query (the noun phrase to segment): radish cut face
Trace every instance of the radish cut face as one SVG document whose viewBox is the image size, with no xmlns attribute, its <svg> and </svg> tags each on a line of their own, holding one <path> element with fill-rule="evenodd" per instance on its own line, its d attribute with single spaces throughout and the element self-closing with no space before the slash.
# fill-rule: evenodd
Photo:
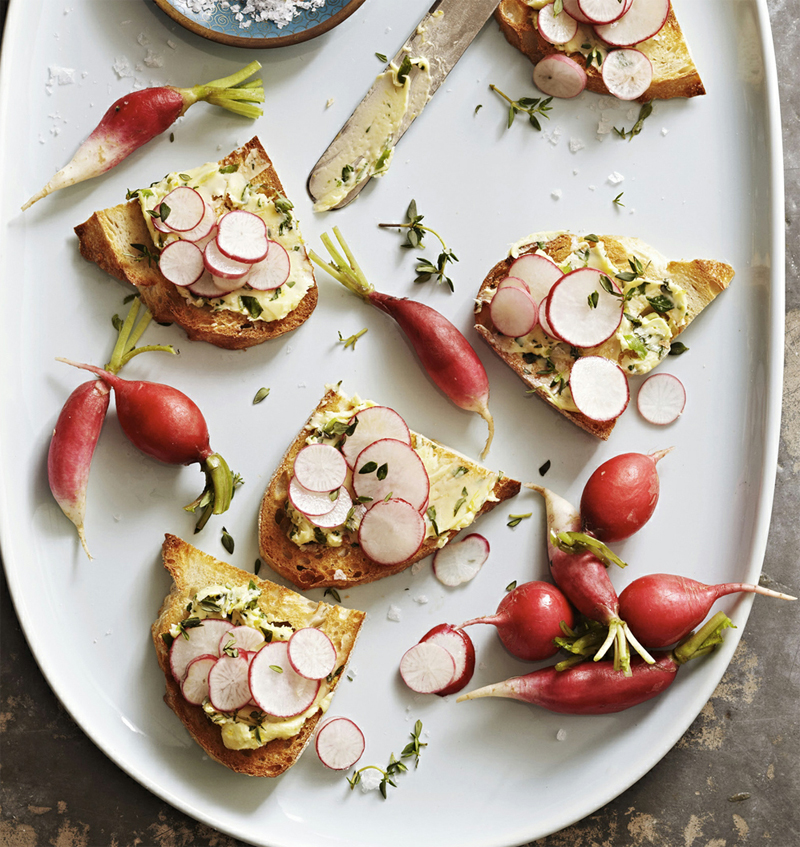
<svg viewBox="0 0 800 847">
<path fill-rule="evenodd" d="M 311 444 L 302 448 L 296 456 L 293 468 L 295 477 L 302 486 L 310 491 L 317 492 L 329 492 L 339 488 L 344 483 L 347 472 L 347 465 L 341 453 L 332 446 L 324 444 Z"/>
<path fill-rule="evenodd" d="M 539 32 L 545 40 L 552 44 L 560 45 L 568 42 L 577 34 L 578 22 L 563 9 L 558 15 L 554 14 L 554 3 L 550 3 L 539 10 L 537 22 Z"/>
<path fill-rule="evenodd" d="M 579 411 L 590 419 L 600 422 L 613 420 L 623 413 L 629 402 L 629 387 L 626 375 L 619 365 L 608 359 L 598 356 L 588 356 L 578 359 L 572 366 L 569 384 L 573 399 Z"/>
<path fill-rule="evenodd" d="M 193 243 L 188 241 L 176 240 L 167 245 L 162 251 L 159 260 L 159 268 L 164 277 L 170 282 L 178 286 L 187 287 L 196 283 L 205 271 L 203 252 Z"/>
<path fill-rule="evenodd" d="M 249 684 L 252 698 L 258 707 L 268 714 L 278 717 L 293 717 L 307 710 L 313 703 L 320 686 L 319 680 L 313 680 L 300 676 L 292 667 L 288 657 L 288 647 L 286 642 L 277 641 L 266 644 L 252 659 L 249 670 Z"/>
<path fill-rule="evenodd" d="M 618 287 L 602 272 L 593 268 L 585 267 L 567 274 L 554 286 L 549 296 L 547 308 L 547 320 L 555 335 L 570 345 L 581 348 L 590 348 L 598 346 L 610 338 L 619 327 L 623 314 L 623 300 L 605 289 L 601 281 L 608 280 L 618 293 Z"/>
<path fill-rule="evenodd" d="M 371 406 L 360 411 L 351 419 L 350 424 L 356 421 L 356 427 L 352 434 L 347 436 L 342 447 L 342 452 L 348 465 L 352 468 L 362 450 L 376 441 L 387 438 L 398 440 L 410 445 L 411 439 L 409 428 L 403 418 L 394 410 L 385 406 Z"/>
<path fill-rule="evenodd" d="M 563 0 L 563 8 L 566 13 L 580 23 L 590 24 L 593 22 L 585 15 L 580 7 L 579 0 Z"/>
<path fill-rule="evenodd" d="M 251 699 L 248 677 L 249 663 L 243 656 L 235 657 L 224 655 L 218 659 L 209 673 L 208 680 L 209 699 L 213 707 L 218 711 L 227 712 L 235 711 L 246 705 Z"/>
<path fill-rule="evenodd" d="M 216 284 L 214 278 L 206 269 L 198 280 L 190 286 L 186 288 L 197 296 L 212 299 L 224 296 L 227 292 L 222 290 Z"/>
<path fill-rule="evenodd" d="M 201 223 L 206 209 L 206 204 L 202 196 L 194 189 L 187 186 L 182 186 L 172 190 L 162 200 L 160 206 L 162 223 L 166 225 L 170 230 L 181 233 L 194 229 Z"/>
<path fill-rule="evenodd" d="M 647 56 L 639 50 L 631 49 L 621 49 L 609 52 L 602 66 L 602 75 L 603 81 L 611 94 L 622 100 L 633 100 L 643 95 L 650 86 L 653 76 L 653 69 L 652 64 Z"/>
<path fill-rule="evenodd" d="M 465 630 L 455 628 L 449 624 L 440 624 L 424 635 L 420 641 L 438 644 L 446 649 L 454 659 L 455 667 L 454 675 L 450 683 L 443 688 L 435 692 L 438 696 L 445 696 L 462 690 L 469 682 L 473 676 L 475 665 L 475 650 L 472 640 Z"/>
<path fill-rule="evenodd" d="M 658 425 L 666 425 L 675 421 L 684 411 L 686 400 L 686 392 L 683 383 L 675 376 L 665 373 L 651 375 L 646 379 L 640 388 L 637 397 L 637 407 L 642 417 L 650 423 Z"/>
<path fill-rule="evenodd" d="M 270 243 L 267 239 L 266 225 L 262 218 L 250 212 L 242 210 L 233 210 L 223 215 L 218 222 L 217 245 L 222 253 L 230 258 L 241 262 L 252 263 L 260 261 L 266 257 Z"/>
<path fill-rule="evenodd" d="M 605 24 L 610 23 L 619 19 L 627 12 L 631 5 L 632 0 L 577 0 L 579 8 L 586 18 L 593 24 Z"/>
<path fill-rule="evenodd" d="M 433 558 L 432 566 L 434 574 L 440 582 L 450 587 L 455 587 L 471 580 L 476 576 L 488 558 L 490 549 L 488 541 L 481 534 L 473 533 L 456 542 L 452 542 L 437 550 Z"/>
<path fill-rule="evenodd" d="M 282 245 L 274 241 L 269 241 L 266 257 L 254 264 L 247 278 L 247 282 L 251 288 L 258 290 L 272 290 L 281 286 L 289 277 L 291 268 L 289 254 Z"/>
<path fill-rule="evenodd" d="M 220 251 L 215 239 L 208 242 L 203 252 L 204 258 L 205 266 L 213 276 L 231 280 L 240 280 L 251 270 L 251 265 L 247 263 L 239 262 L 228 257 Z"/>
<path fill-rule="evenodd" d="M 323 765 L 334 770 L 345 770 L 357 763 L 363 754 L 365 747 L 365 740 L 362 732 L 352 720 L 342 717 L 335 717 L 326 721 L 318 728 L 315 743 L 315 748 L 318 756 Z"/>
<path fill-rule="evenodd" d="M 288 494 L 290 502 L 296 510 L 309 517 L 316 517 L 330 513 L 335 506 L 338 496 L 338 489 L 334 492 L 313 492 L 305 488 L 298 482 L 297 478 L 293 476 L 289 484 Z"/>
<path fill-rule="evenodd" d="M 566 56 L 559 54 L 555 54 L 546 57 L 538 62 L 533 71 L 533 83 L 546 95 L 563 99 L 571 99 L 579 95 L 584 89 L 586 85 L 586 72 L 578 63 Z"/>
<path fill-rule="evenodd" d="M 220 638 L 218 656 L 233 651 L 241 651 L 254 652 L 260 649 L 266 642 L 264 637 L 261 632 L 253 627 L 241 625 L 243 626 L 235 626 Z"/>
<path fill-rule="evenodd" d="M 355 493 L 360 501 L 365 503 L 369 509 L 389 496 L 407 501 L 417 510 L 421 509 L 428 500 L 430 485 L 428 475 L 422 460 L 410 445 L 395 439 L 382 439 L 371 444 L 360 452 L 355 464 L 353 474 L 353 485 Z"/>
<path fill-rule="evenodd" d="M 175 679 L 180 683 L 183 678 L 190 661 L 198 656 L 205 655 L 219 656 L 219 643 L 223 634 L 233 628 L 232 624 L 226 620 L 208 618 L 203 620 L 199 626 L 184 629 L 182 634 L 175 638 L 170 648 L 170 668 Z"/>
<path fill-rule="evenodd" d="M 209 695 L 208 678 L 210 671 L 219 659 L 215 655 L 203 655 L 193 659 L 188 665 L 181 686 L 181 692 L 187 701 L 195 705 L 201 705 Z"/>
<path fill-rule="evenodd" d="M 424 518 L 416 508 L 404 500 L 396 499 L 380 500 L 364 514 L 359 527 L 359 543 L 365 555 L 378 564 L 389 565 L 399 564 L 409 559 L 418 551 L 424 540 L 426 529 Z"/>
<path fill-rule="evenodd" d="M 513 276 L 509 276 L 502 279 L 497 285 L 497 291 L 507 287 L 512 287 L 521 289 L 528 294 L 531 293 L 528 284 L 522 279 Z"/>
<path fill-rule="evenodd" d="M 509 269 L 509 275 L 525 282 L 532 297 L 542 312 L 541 305 L 554 285 L 564 274 L 551 258 L 542 255 L 530 253 L 519 257 L 512 264 Z"/>
<path fill-rule="evenodd" d="M 317 516 L 307 516 L 308 520 L 317 527 L 331 529 L 342 525 L 346 520 L 353 506 L 352 499 L 346 488 L 343 485 L 338 491 L 338 495 L 334 503 L 333 509 L 329 512 L 323 515 Z"/>
<path fill-rule="evenodd" d="M 337 656 L 336 648 L 325 633 L 315 627 L 305 627 L 294 632 L 288 642 L 288 659 L 295 672 L 308 679 L 320 680 L 332 673 L 335 668 Z"/>
<path fill-rule="evenodd" d="M 670 0 L 633 0 L 627 12 L 620 18 L 612 23 L 599 25 L 595 27 L 596 34 L 606 43 L 615 47 L 630 47 L 655 36 L 665 24 L 670 11 Z"/>
<path fill-rule="evenodd" d="M 403 680 L 410 689 L 418 693 L 427 694 L 439 692 L 450 684 L 455 674 L 455 661 L 450 652 L 439 644 L 428 641 L 422 641 L 405 652 L 400 662 L 400 673 Z"/>
<path fill-rule="evenodd" d="M 507 286 L 502 288 L 498 287 L 490 304 L 490 316 L 495 327 L 501 334 L 516 338 L 524 336 L 531 332 L 538 322 L 538 307 L 529 293 L 519 286 Z"/>
<path fill-rule="evenodd" d="M 196 227 L 180 234 L 182 239 L 196 243 L 208 238 L 216 229 L 216 213 L 212 206 L 205 202 L 205 209 L 204 214 L 200 222 Z"/>
</svg>

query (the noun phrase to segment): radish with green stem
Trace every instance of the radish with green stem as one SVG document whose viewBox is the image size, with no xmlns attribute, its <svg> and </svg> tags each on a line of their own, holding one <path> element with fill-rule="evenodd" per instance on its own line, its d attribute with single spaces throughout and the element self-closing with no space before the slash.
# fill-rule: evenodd
<svg viewBox="0 0 800 847">
<path fill-rule="evenodd" d="M 483 459 L 488 453 L 494 433 L 494 422 L 488 407 L 489 393 L 488 377 L 480 359 L 464 336 L 447 318 L 428 306 L 406 298 L 398 298 L 377 292 L 368 281 L 338 229 L 334 226 L 333 231 L 343 252 L 335 246 L 327 232 L 320 237 L 331 256 L 332 262 L 326 262 L 313 251 L 309 251 L 310 258 L 349 290 L 391 316 L 398 324 L 413 347 L 430 378 L 459 408 L 475 412 L 485 419 L 490 430 L 482 454 Z"/>
<path fill-rule="evenodd" d="M 49 181 L 46 186 L 25 203 L 23 210 L 53 192 L 99 175 L 111 169 L 144 144 L 165 131 L 196 102 L 205 101 L 253 120 L 263 114 L 263 110 L 254 104 L 264 102 L 264 91 L 260 80 L 244 82 L 261 68 L 260 63 L 254 61 L 241 70 L 231 75 L 189 88 L 166 86 L 143 89 L 121 97 L 109 108 L 95 129 L 79 148 L 72 160 Z"/>
</svg>

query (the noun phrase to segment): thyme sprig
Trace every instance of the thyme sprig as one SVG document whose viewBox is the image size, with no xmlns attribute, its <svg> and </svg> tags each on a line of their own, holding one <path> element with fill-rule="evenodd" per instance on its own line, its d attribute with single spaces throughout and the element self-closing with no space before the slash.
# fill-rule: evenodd
<svg viewBox="0 0 800 847">
<path fill-rule="evenodd" d="M 511 127 L 517 115 L 521 113 L 527 114 L 530 124 L 539 132 L 542 128 L 538 116 L 550 119 L 548 112 L 552 110 L 550 104 L 553 97 L 538 98 L 522 97 L 515 101 L 496 86 L 492 84 L 488 87 L 509 103 L 507 128 Z"/>
<path fill-rule="evenodd" d="M 414 768 L 418 767 L 422 748 L 427 747 L 427 742 L 421 742 L 422 722 L 417 720 L 411 733 L 411 741 L 404 747 L 399 759 L 392 753 L 385 769 L 375 765 L 366 765 L 353 772 L 351 776 L 346 778 L 352 791 L 361 781 L 362 775 L 366 770 L 376 770 L 382 774 L 382 778 L 379 784 L 379 789 L 383 798 L 387 800 L 388 786 L 398 787 L 394 779 L 398 774 L 407 772 L 408 768 L 403 759 L 414 758 Z"/>
<path fill-rule="evenodd" d="M 365 328 L 345 339 L 339 331 L 338 333 L 339 339 L 339 343 L 343 344 L 345 349 L 350 348 L 354 349 L 357 341 L 369 330 Z"/>
<path fill-rule="evenodd" d="M 652 101 L 648 101 L 641 106 L 637 121 L 630 130 L 614 127 L 613 129 L 616 135 L 621 138 L 629 141 L 641 132 L 643 128 L 644 121 L 649 117 L 653 110 Z"/>
</svg>

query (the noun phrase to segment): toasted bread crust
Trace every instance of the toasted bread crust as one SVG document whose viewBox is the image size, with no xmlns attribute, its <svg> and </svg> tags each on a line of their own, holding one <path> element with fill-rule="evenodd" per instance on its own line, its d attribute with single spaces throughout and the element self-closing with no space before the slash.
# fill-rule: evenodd
<svg viewBox="0 0 800 847">
<path fill-rule="evenodd" d="M 140 244 L 156 251 L 138 201 L 133 200 L 109 209 L 96 212 L 85 222 L 75 227 L 81 255 L 115 277 L 136 287 L 153 318 L 160 323 L 176 323 L 184 329 L 190 339 L 204 341 L 226 349 L 240 349 L 247 348 L 294 330 L 307 320 L 317 305 L 318 293 L 315 282 L 296 308 L 284 318 L 273 321 L 256 320 L 238 312 L 199 307 L 189 302 L 161 274 L 156 263 L 131 248 L 131 244 Z M 286 195 L 273 165 L 257 137 L 219 161 L 221 166 L 254 162 L 261 171 L 250 181 L 266 196 Z"/>
<path fill-rule="evenodd" d="M 643 103 L 655 99 L 686 98 L 705 94 L 705 89 L 692 59 L 682 31 L 672 8 L 657 39 L 650 39 L 636 47 L 646 53 L 653 64 L 653 79 L 649 88 L 638 100 Z M 536 64 L 545 56 L 561 52 L 541 36 L 532 19 L 532 9 L 522 0 L 502 0 L 494 14 L 506 39 Z M 586 70 L 587 78 L 586 88 L 596 93 L 609 94 L 608 90 L 603 82 L 601 71 L 593 64 L 587 68 L 585 57 L 579 52 L 567 54 Z"/>
<path fill-rule="evenodd" d="M 181 720 L 197 743 L 214 759 L 234 771 L 252 776 L 273 777 L 280 775 L 293 765 L 309 742 L 322 715 L 320 711 L 306 720 L 300 733 L 291 739 L 274 739 L 262 747 L 251 750 L 231 750 L 223 745 L 220 728 L 209 720 L 201 706 L 193 705 L 184 699 L 170 669 L 168 649 L 162 637 L 172 626 L 185 618 L 188 603 L 200 588 L 215 584 L 246 585 L 252 580 L 261 590 L 260 606 L 275 621 L 286 621 L 296 629 L 307 626 L 313 617 L 322 617 L 322 622 L 316 625 L 330 637 L 337 649 L 337 668 L 346 666 L 366 614 L 362 612 L 310 601 L 292 591 L 213 558 L 174 536 L 167 534 L 162 549 L 164 565 L 173 579 L 173 585 L 160 610 L 151 632 L 159 664 L 165 675 L 166 685 L 165 701 Z M 334 689 L 344 673 L 340 672 L 333 679 L 330 689 Z"/>
<path fill-rule="evenodd" d="M 324 587 L 349 587 L 369 582 L 399 573 L 435 551 L 439 545 L 436 538 L 429 538 L 411 559 L 395 565 L 380 565 L 367 558 L 356 542 L 356 538 L 346 534 L 342 546 L 337 548 L 315 543 L 298 546 L 287 536 L 292 524 L 284 508 L 295 457 L 306 442 L 308 431 L 304 426 L 285 454 L 279 466 L 273 475 L 262 500 L 259 516 L 259 545 L 261 557 L 278 573 L 302 590 Z M 477 514 L 481 515 L 493 509 L 498 503 L 516 495 L 521 487 L 519 482 L 507 477 L 500 477 L 493 491 L 496 501 L 487 501 Z M 330 388 L 314 411 L 342 408 L 343 396 Z M 458 455 L 448 448 L 438 445 L 444 454 Z M 460 530 L 452 530 L 446 534 L 448 541 Z M 473 461 L 462 457 L 473 466 Z"/>
</svg>

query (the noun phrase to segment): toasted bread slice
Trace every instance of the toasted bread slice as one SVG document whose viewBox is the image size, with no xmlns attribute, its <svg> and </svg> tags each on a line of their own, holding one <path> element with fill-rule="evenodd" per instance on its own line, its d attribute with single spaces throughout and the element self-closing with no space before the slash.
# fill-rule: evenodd
<svg viewBox="0 0 800 847">
<path fill-rule="evenodd" d="M 304 280 L 305 293 L 296 305 L 285 315 L 271 319 L 268 311 L 258 318 L 245 310 L 232 308 L 236 292 L 223 299 L 207 300 L 195 297 L 167 281 L 158 269 L 157 259 L 156 230 L 146 221 L 139 198 L 97 213 L 75 228 L 82 256 L 119 279 L 135 286 L 155 320 L 161 323 L 176 323 L 185 330 L 190 339 L 204 341 L 226 349 L 247 348 L 294 330 L 308 319 L 316 306 L 318 294 L 312 268 L 295 221 L 291 221 L 290 230 L 298 237 L 297 248 L 290 250 L 292 265 L 291 281 L 295 275 Z M 237 168 L 255 190 L 272 201 L 285 197 L 284 190 L 273 164 L 257 137 L 219 161 L 221 168 Z M 232 206 L 229 196 L 214 195 L 214 203 L 219 215 Z M 273 292 L 255 292 L 244 289 L 248 294 L 269 295 Z M 273 238 L 280 240 L 281 236 L 274 233 Z"/>
<path fill-rule="evenodd" d="M 669 351 L 671 343 L 708 304 L 727 287 L 735 273 L 728 264 L 712 260 L 670 261 L 638 238 L 602 235 L 580 239 L 569 232 L 533 234 L 512 247 L 511 254 L 493 267 L 483 282 L 476 299 L 476 330 L 497 355 L 518 375 L 533 392 L 582 429 L 604 440 L 610 436 L 616 421 L 600 422 L 592 420 L 570 407 L 569 388 L 561 386 L 561 377 L 566 387 L 571 366 L 579 355 L 589 353 L 603 356 L 619 363 L 627 373 L 642 374 L 656 366 Z M 640 262 L 645 274 L 621 284 L 626 292 L 650 279 L 656 290 L 666 281 L 672 286 L 680 306 L 667 322 L 669 332 L 662 340 L 659 351 L 642 360 L 631 348 L 623 349 L 616 334 L 600 347 L 579 350 L 553 340 L 537 326 L 530 335 L 518 340 L 501 335 L 492 323 L 489 305 L 499 282 L 508 275 L 511 265 L 518 256 L 541 250 L 563 268 L 574 259 L 579 251 L 593 244 L 597 261 L 611 278 L 620 273 L 631 275 L 632 262 Z M 651 318 L 656 314 L 643 295 L 626 301 L 626 312 Z M 619 332 L 636 332 L 626 316 Z"/>
<path fill-rule="evenodd" d="M 321 708 L 305 720 L 297 734 L 288 738 L 276 738 L 255 749 L 230 749 L 223 743 L 221 730 L 206 714 L 202 706 L 189 703 L 184 697 L 170 669 L 169 650 L 163 636 L 168 635 L 171 627 L 186 619 L 188 606 L 199 590 L 216 585 L 245 588 L 252 582 L 260 590 L 259 607 L 273 623 L 287 624 L 294 630 L 315 625 L 329 636 L 337 651 L 337 667 L 328 685 L 331 692 L 335 690 L 353 649 L 365 616 L 363 612 L 311 601 L 290 590 L 215 559 L 176 537 L 167 534 L 162 549 L 164 565 L 174 580 L 172 589 L 164 601 L 151 631 L 159 664 L 166 677 L 165 701 L 181 720 L 194 738 L 212 758 L 234 771 L 252 776 L 273 777 L 280 775 L 295 763 L 311 738 L 323 712 Z"/>
<path fill-rule="evenodd" d="M 288 502 L 288 488 L 296 455 L 316 430 L 315 422 L 327 413 L 342 413 L 345 420 L 358 408 L 359 398 L 349 398 L 335 387 L 330 387 L 286 453 L 271 480 L 262 500 L 259 517 L 259 544 L 261 557 L 279 574 L 303 590 L 321 587 L 350 587 L 399 573 L 444 545 L 468 524 L 437 533 L 428 513 L 426 520 L 428 534 L 421 547 L 413 557 L 397 565 L 382 565 L 370 560 L 358 545 L 357 529 L 344 529 L 336 534 L 337 547 L 313 540 L 298 544 L 289 536 L 296 528 Z M 451 464 L 460 472 L 459 485 L 480 479 L 487 487 L 489 494 L 472 516 L 473 520 L 519 492 L 520 483 L 501 474 L 487 470 L 461 454 L 411 431 L 412 444 L 428 467 L 432 456 L 439 469 Z M 435 490 L 432 486 L 429 506 L 436 507 Z M 462 520 L 467 517 L 466 512 L 460 512 Z"/>
<path fill-rule="evenodd" d="M 649 58 L 653 66 L 652 84 L 638 100 L 643 103 L 655 99 L 686 98 L 705 94 L 705 90 L 672 7 L 667 19 L 658 35 L 635 46 Z M 579 24 L 578 33 L 571 43 L 561 49 L 545 40 L 540 34 L 535 22 L 539 12 L 523 0 L 501 0 L 494 15 L 506 39 L 535 64 L 546 56 L 559 52 L 564 53 L 584 67 L 587 75 L 586 88 L 592 92 L 609 94 L 595 60 L 587 67 L 587 57 L 578 49 L 584 44 L 603 46 L 588 25 Z"/>
</svg>

